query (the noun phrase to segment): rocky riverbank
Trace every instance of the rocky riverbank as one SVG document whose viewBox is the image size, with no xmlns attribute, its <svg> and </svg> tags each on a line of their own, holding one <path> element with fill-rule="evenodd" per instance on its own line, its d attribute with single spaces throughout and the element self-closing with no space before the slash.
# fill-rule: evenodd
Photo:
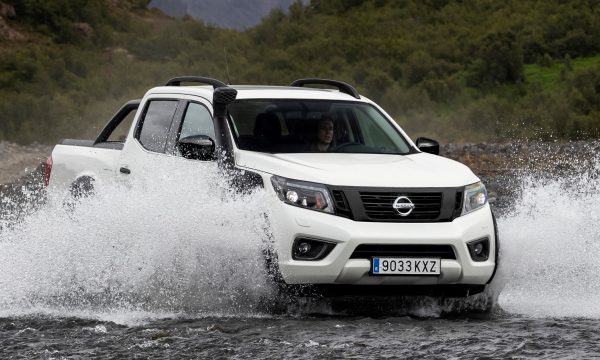
<svg viewBox="0 0 600 360">
<path fill-rule="evenodd" d="M 1 141 L 0 144 L 0 184 L 7 184 L 16 182 L 20 179 L 34 171 L 42 163 L 50 156 L 52 150 L 52 146 L 38 144 L 34 144 L 26 146 L 21 146 L 13 143 Z"/>
<path fill-rule="evenodd" d="M 546 143 L 480 144 L 448 144 L 441 146 L 440 155 L 456 160 L 469 166 L 487 185 L 491 199 L 500 209 L 514 198 L 518 187 L 516 183 L 526 174 L 534 174 L 538 176 L 569 176 L 584 169 L 599 169 L 600 141 L 592 142 Z M 5 198 L 16 199 L 31 198 L 31 194 L 37 194 L 43 189 L 42 164 L 51 153 L 52 146 L 36 144 L 23 146 L 8 142 L 0 142 L 0 199 Z M 1 210 L 7 211 L 5 204 Z"/>
<path fill-rule="evenodd" d="M 46 160 L 51 153 L 52 147 L 47 145 L 35 144 L 23 146 L 8 142 L 0 142 L 0 220 L 5 220 L 16 219 L 35 210 L 39 204 L 44 203 L 44 192 L 43 167 Z"/>
<path fill-rule="evenodd" d="M 600 152 L 600 142 L 541 143 L 489 144 L 446 144 L 441 147 L 441 155 L 461 162 L 469 166 L 476 174 L 488 177 L 525 168 L 551 171 L 566 170 L 580 164 L 582 162 L 589 162 L 597 159 Z M 51 154 L 52 146 L 39 144 L 23 146 L 8 142 L 0 142 L 0 184 L 14 183 L 37 168 Z"/>
<path fill-rule="evenodd" d="M 519 142 L 507 144 L 448 144 L 441 147 L 440 151 L 441 155 L 461 162 L 469 166 L 476 174 L 489 177 L 501 173 L 522 170 L 526 170 L 537 173 L 542 172 L 554 173 L 581 169 L 583 165 L 593 166 L 598 162 L 600 151 L 600 141 L 578 141 L 565 143 L 555 142 Z"/>
</svg>

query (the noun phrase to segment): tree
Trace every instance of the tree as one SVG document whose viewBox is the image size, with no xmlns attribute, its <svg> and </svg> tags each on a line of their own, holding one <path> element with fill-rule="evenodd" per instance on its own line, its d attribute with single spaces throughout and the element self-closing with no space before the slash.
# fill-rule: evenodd
<svg viewBox="0 0 600 360">
<path fill-rule="evenodd" d="M 497 33 L 491 33 L 487 35 L 481 40 L 479 49 L 477 50 L 475 59 L 470 67 L 470 74 L 467 80 L 470 86 L 479 88 L 489 85 L 493 85 L 505 83 L 516 83 L 521 82 L 524 78 L 523 67 L 523 56 L 522 45 L 513 32 L 501 32 Z"/>
</svg>

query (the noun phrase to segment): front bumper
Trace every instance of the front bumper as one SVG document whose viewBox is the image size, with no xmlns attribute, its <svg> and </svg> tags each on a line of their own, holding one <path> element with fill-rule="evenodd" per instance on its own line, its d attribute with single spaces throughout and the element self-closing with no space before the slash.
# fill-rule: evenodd
<svg viewBox="0 0 600 360">
<path fill-rule="evenodd" d="M 414 223 L 357 222 L 346 218 L 304 209 L 277 202 L 273 204 L 275 210 L 272 215 L 279 267 L 283 280 L 288 284 L 333 284 L 356 285 L 447 285 L 451 284 L 484 285 L 492 279 L 496 265 L 496 242 L 493 219 L 489 205 L 464 216 L 458 217 L 453 222 Z M 441 259 L 441 276 L 369 276 L 370 260 L 350 258 L 356 247 L 362 244 L 378 244 L 382 245 L 395 244 L 418 245 L 450 245 L 454 251 L 456 259 Z M 326 240 L 336 243 L 335 247 L 323 260 L 314 261 L 292 260 L 292 244 L 297 237 L 303 237 Z M 466 244 L 471 241 L 485 237 L 490 240 L 490 256 L 486 261 L 478 262 L 472 260 Z"/>
</svg>

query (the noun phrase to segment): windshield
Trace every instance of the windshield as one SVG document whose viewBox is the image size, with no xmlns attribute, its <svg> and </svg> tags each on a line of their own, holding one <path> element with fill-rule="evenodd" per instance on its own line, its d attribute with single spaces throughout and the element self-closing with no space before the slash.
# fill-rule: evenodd
<svg viewBox="0 0 600 360">
<path fill-rule="evenodd" d="M 304 100 L 254 99 L 252 100 L 238 100 L 228 106 L 237 144 L 240 149 L 263 152 L 280 153 L 345 152 L 352 153 L 395 154 L 410 154 L 411 147 L 398 131 L 376 108 L 369 104 L 356 102 Z"/>
</svg>

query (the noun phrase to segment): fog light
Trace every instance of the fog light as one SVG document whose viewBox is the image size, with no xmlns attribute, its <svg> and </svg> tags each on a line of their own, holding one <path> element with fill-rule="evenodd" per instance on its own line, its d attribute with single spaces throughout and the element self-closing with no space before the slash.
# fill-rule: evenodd
<svg viewBox="0 0 600 360">
<path fill-rule="evenodd" d="M 298 248 L 298 252 L 301 254 L 307 254 L 311 249 L 311 248 L 310 244 L 306 243 L 307 242 L 303 242 L 299 244 Z"/>
<path fill-rule="evenodd" d="M 468 250 L 473 261 L 480 262 L 488 260 L 490 252 L 490 242 L 488 238 L 481 238 L 467 243 Z"/>
<path fill-rule="evenodd" d="M 320 260 L 326 257 L 332 250 L 336 244 L 327 240 L 323 240 L 308 238 L 296 238 L 292 246 L 292 258 L 295 260 L 311 261 Z"/>
<path fill-rule="evenodd" d="M 474 247 L 474 249 L 473 250 L 476 255 L 480 256 L 484 250 L 483 245 L 482 243 L 477 243 Z"/>
</svg>

